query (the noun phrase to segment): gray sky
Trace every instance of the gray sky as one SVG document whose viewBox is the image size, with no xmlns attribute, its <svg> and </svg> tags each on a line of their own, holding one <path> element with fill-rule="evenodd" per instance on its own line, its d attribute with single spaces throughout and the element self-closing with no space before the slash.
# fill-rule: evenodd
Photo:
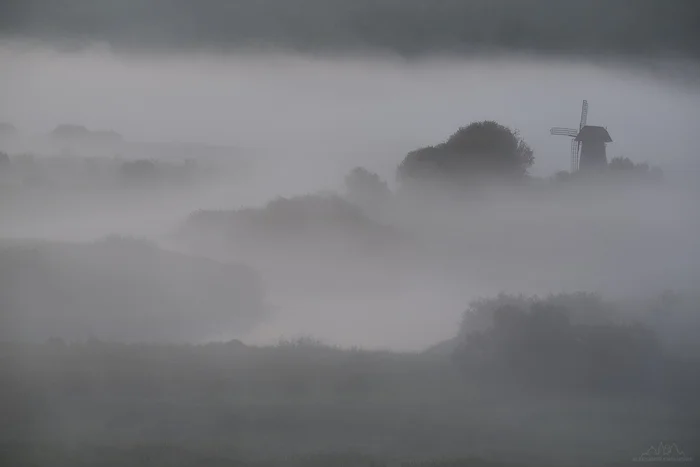
<svg viewBox="0 0 700 467">
<path fill-rule="evenodd" d="M 438 53 L 467 56 L 486 51 L 536 51 L 541 54 L 564 56 L 625 56 L 639 58 L 673 53 L 696 58 L 700 55 L 698 28 L 699 9 L 695 0 L 517 0 L 284 0 L 120 0 L 5 0 L 0 5 L 0 37 L 39 40 L 61 47 L 83 47 L 87 42 L 104 41 L 121 50 L 138 51 L 174 51 L 211 49 L 231 51 L 243 48 L 271 48 L 331 55 L 353 53 L 365 54 L 390 52 L 407 57 L 428 56 Z"/>
</svg>

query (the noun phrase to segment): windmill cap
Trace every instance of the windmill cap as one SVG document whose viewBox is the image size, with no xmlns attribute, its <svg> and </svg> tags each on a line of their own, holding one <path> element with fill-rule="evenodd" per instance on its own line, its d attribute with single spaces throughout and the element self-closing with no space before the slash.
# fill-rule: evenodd
<svg viewBox="0 0 700 467">
<path fill-rule="evenodd" d="M 612 142 L 612 139 L 607 130 L 607 129 L 601 126 L 584 126 L 579 132 L 575 139 L 577 141 L 586 142 L 593 141 Z"/>
</svg>

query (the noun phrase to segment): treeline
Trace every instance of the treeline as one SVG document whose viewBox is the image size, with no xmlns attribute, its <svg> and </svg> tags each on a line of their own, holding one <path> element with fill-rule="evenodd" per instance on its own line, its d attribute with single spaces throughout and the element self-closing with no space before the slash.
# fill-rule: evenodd
<svg viewBox="0 0 700 467">
<path fill-rule="evenodd" d="M 360 254 L 379 254 L 388 253 L 404 247 L 406 239 L 398 229 L 368 214 L 365 204 L 357 204 L 357 198 L 350 199 L 338 193 L 316 193 L 285 198 L 279 196 L 261 207 L 242 208 L 235 210 L 202 210 L 192 213 L 179 229 L 175 238 L 196 251 L 211 248 L 216 244 L 220 247 L 219 252 L 237 250 L 247 256 L 256 252 L 266 255 L 280 255 L 299 254 L 307 259 L 331 255 L 343 255 L 353 252 Z M 370 202 L 377 204 L 376 193 L 367 192 Z M 390 194 L 383 191 L 383 196 Z"/>
<path fill-rule="evenodd" d="M 236 340 L 200 345 L 124 344 L 99 340 L 67 341 L 56 338 L 39 345 L 2 344 L 0 359 L 21 364 L 0 366 L 0 380 L 26 389 L 12 393 L 1 387 L 2 402 L 9 405 L 4 419 L 15 427 L 24 426 L 31 439 L 21 437 L 16 430 L 0 438 L 0 447 L 24 445 L 35 465 L 47 465 L 53 461 L 40 457 L 51 453 L 73 464 L 110 465 L 128 460 L 131 465 L 178 465 L 171 456 L 175 445 L 185 459 L 207 459 L 214 465 L 246 465 L 259 459 L 285 459 L 269 465 L 306 465 L 320 449 L 326 453 L 321 465 L 383 465 L 399 459 L 458 458 L 476 453 L 520 465 L 545 465 L 574 456 L 585 466 L 639 456 L 661 431 L 681 446 L 691 446 L 700 409 L 696 396 L 700 390 L 700 353 L 680 353 L 667 346 L 677 335 L 664 336 L 655 326 L 610 313 L 610 304 L 591 294 L 570 294 L 546 298 L 502 296 L 475 302 L 466 313 L 462 329 L 450 350 L 409 353 L 336 348 L 310 338 L 283 341 L 270 347 L 248 346 Z M 648 301 L 649 309 L 664 302 L 670 306 L 657 311 L 669 322 L 697 330 L 697 318 L 680 317 L 698 304 L 696 299 L 686 298 L 683 306 L 674 305 L 674 295 Z M 70 439 L 80 439 L 79 448 L 60 451 Z M 615 309 L 643 310 L 635 300 Z M 30 436 L 40 428 L 44 445 Z"/>
<path fill-rule="evenodd" d="M 237 340 L 196 345 L 119 342 L 119 337 L 107 338 L 48 339 L 42 344 L 3 344 L 3 357 L 12 360 L 12 354 L 28 358 L 26 368 L 42 382 L 36 386 L 63 392 L 81 391 L 87 394 L 114 391 L 136 395 L 172 393 L 218 397 L 226 394 L 244 400 L 288 399 L 293 400 L 328 400 L 339 399 L 376 400 L 431 397 L 437 392 L 445 396 L 472 397 L 465 387 L 511 394 L 522 392 L 537 396 L 560 394 L 570 398 L 595 394 L 645 395 L 669 402 L 692 402 L 700 387 L 700 348 L 695 338 L 700 328 L 700 318 L 696 314 L 698 299 L 694 294 L 667 294 L 643 301 L 608 302 L 593 294 L 575 293 L 543 298 L 503 295 L 474 302 L 466 312 L 457 337 L 418 354 L 341 348 L 310 338 L 282 340 L 275 346 L 248 346 Z"/>
<path fill-rule="evenodd" d="M 574 201 L 569 212 L 575 216 L 580 209 L 580 220 L 592 213 L 602 212 L 600 206 L 586 200 L 609 189 L 612 194 L 635 187 L 660 186 L 663 179 L 660 169 L 625 158 L 614 158 L 605 166 L 593 171 L 561 172 L 549 178 L 533 177 L 529 172 L 535 161 L 534 151 L 516 130 L 493 121 L 477 121 L 460 128 L 442 142 L 410 151 L 396 167 L 394 189 L 379 175 L 361 166 L 348 171 L 344 179 L 345 187 L 336 191 L 275 198 L 263 206 L 216 211 L 202 210 L 192 213 L 174 236 L 189 248 L 207 254 L 236 251 L 255 261 L 255 251 L 270 255 L 304 251 L 306 255 L 296 259 L 304 262 L 311 257 L 349 253 L 381 255 L 399 252 L 394 258 L 425 258 L 427 238 L 420 232 L 430 230 L 429 224 L 420 220 L 430 218 L 441 222 L 456 223 L 461 216 L 485 215 L 454 248 L 464 247 L 477 239 L 478 231 L 483 233 L 493 219 L 519 203 L 522 210 L 529 201 L 530 207 L 541 206 L 541 212 L 553 212 L 546 222 L 555 222 L 546 230 L 536 233 L 537 222 L 519 217 L 518 227 L 533 234 L 532 244 L 558 230 L 566 231 L 564 224 L 553 221 L 563 195 Z M 494 246 L 498 255 L 508 248 L 494 244 L 501 235 L 487 234 L 486 239 L 475 256 Z M 587 221 L 575 234 L 590 242 L 584 233 L 594 225 Z M 445 232 L 433 231 L 434 241 Z M 565 193 L 570 188 L 582 193 Z M 491 228 L 501 229 L 495 222 Z M 609 222 L 601 217 L 598 222 Z"/>
<path fill-rule="evenodd" d="M 126 159 L 118 157 L 100 157 L 56 156 L 44 157 L 27 154 L 10 155 L 0 152 L 0 191 L 18 194 L 18 190 L 39 190 L 43 189 L 60 190 L 68 192 L 76 190 L 102 190 L 132 188 L 179 188 L 191 185 L 207 175 L 213 175 L 214 171 L 201 167 L 193 159 L 182 162 L 152 159 Z"/>
<path fill-rule="evenodd" d="M 460 128 L 444 141 L 409 152 L 398 166 L 396 173 L 397 180 L 406 185 L 420 183 L 431 185 L 438 185 L 444 188 L 472 189 L 497 184 L 502 187 L 507 186 L 527 185 L 538 180 L 530 175 L 529 171 L 535 163 L 535 152 L 520 135 L 517 129 L 513 129 L 494 121 L 476 121 Z M 650 181 L 659 182 L 662 178 L 662 171 L 657 167 L 651 167 L 647 162 L 637 163 L 626 157 L 617 157 L 610 160 L 602 167 L 596 170 L 579 170 L 573 173 L 562 170 L 549 179 L 556 182 L 568 182 L 577 181 L 584 184 L 594 181 L 626 182 L 633 181 Z"/>
</svg>

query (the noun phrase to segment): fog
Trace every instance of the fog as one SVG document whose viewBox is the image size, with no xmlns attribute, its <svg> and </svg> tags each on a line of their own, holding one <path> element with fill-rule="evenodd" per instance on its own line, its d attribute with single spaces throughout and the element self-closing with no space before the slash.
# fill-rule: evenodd
<svg viewBox="0 0 700 467">
<path fill-rule="evenodd" d="M 273 164 L 288 163 L 308 175 L 306 161 L 321 170 L 314 185 L 355 165 L 369 164 L 371 168 L 392 179 L 394 167 L 407 151 L 445 137 L 457 127 L 474 120 L 492 118 L 519 129 L 539 154 L 535 174 L 548 174 L 568 167 L 565 142 L 549 136 L 549 127 L 577 125 L 582 98 L 591 101 L 590 123 L 608 126 L 616 143 L 610 147 L 610 156 L 625 155 L 665 165 L 675 160 L 690 160 L 694 153 L 691 128 L 697 116 L 697 87 L 656 80 L 648 71 L 574 62 L 521 58 L 457 60 L 430 58 L 408 62 L 391 56 L 374 59 L 351 58 L 317 59 L 309 56 L 268 54 L 165 56 L 116 55 L 100 48 L 72 54 L 9 44 L 2 48 L 2 118 L 29 133 L 49 132 L 59 123 L 81 123 L 97 129 L 115 129 L 131 141 L 193 141 L 270 151 Z M 665 67 L 684 69 L 682 63 L 666 62 Z"/>
<path fill-rule="evenodd" d="M 310 335 L 344 345 L 416 349 L 449 337 L 468 300 L 502 291 L 545 293 L 577 289 L 624 293 L 671 287 L 696 280 L 698 253 L 695 209 L 697 158 L 694 129 L 700 116 L 700 94 L 695 87 L 664 81 L 637 69 L 530 58 L 451 60 L 438 58 L 410 61 L 399 59 L 326 58 L 276 54 L 134 56 L 110 52 L 106 47 L 71 53 L 6 42 L 0 55 L 3 66 L 0 120 L 15 124 L 27 149 L 60 123 L 80 123 L 92 129 L 117 130 L 128 142 L 203 143 L 240 149 L 230 159 L 246 159 L 250 164 L 244 175 L 221 176 L 188 188 L 173 188 L 163 193 L 120 194 L 101 199 L 75 191 L 68 200 L 48 209 L 40 197 L 31 215 L 21 211 L 1 226 L 5 236 L 66 240 L 88 240 L 115 233 L 164 241 L 192 211 L 260 206 L 275 197 L 308 194 L 326 190 L 342 191 L 343 176 L 354 166 L 363 166 L 379 174 L 395 189 L 395 168 L 409 150 L 439 142 L 459 127 L 476 120 L 493 119 L 517 129 L 535 150 L 536 162 L 530 174 L 545 177 L 569 168 L 568 140 L 548 134 L 550 126 L 576 126 L 583 97 L 591 103 L 588 123 L 607 126 L 614 139 L 608 150 L 609 159 L 620 156 L 662 167 L 671 188 L 612 188 L 600 193 L 561 193 L 554 199 L 528 201 L 515 196 L 476 208 L 460 203 L 426 209 L 425 214 L 411 208 L 380 216 L 379 220 L 413 233 L 418 226 L 432 244 L 457 240 L 463 263 L 455 272 L 456 257 L 404 262 L 377 264 L 351 257 L 306 272 L 303 266 L 269 259 L 258 265 L 267 271 L 269 294 L 277 313 L 248 336 L 231 329 L 229 335 L 267 344 L 283 336 Z M 359 271 L 365 280 L 334 295 L 330 284 L 318 285 L 318 276 L 348 284 L 361 279 L 343 271 Z M 229 252 L 208 252 L 215 259 L 231 260 Z M 372 270 L 377 278 L 366 280 Z"/>
<path fill-rule="evenodd" d="M 526 53 L 515 46 L 500 54 L 433 53 L 421 47 L 406 55 L 401 44 L 328 47 L 314 55 L 293 32 L 288 46 L 269 50 L 216 46 L 218 38 L 161 47 L 171 33 L 166 28 L 146 39 L 117 34 L 119 21 L 97 42 L 70 50 L 58 46 L 62 19 L 43 19 L 54 25 L 38 34 L 30 21 L 0 41 L 0 123 L 0 181 L 0 357 L 9 364 L 0 379 L 11 383 L 0 396 L 17 433 L 3 434 L 0 443 L 29 443 L 35 465 L 49 465 L 51 456 L 76 465 L 94 465 L 94 458 L 129 465 L 159 456 L 188 465 L 201 465 L 200 455 L 252 459 L 350 451 L 394 460 L 474 456 L 521 463 L 627 461 L 662 440 L 693 448 L 698 418 L 697 286 L 700 282 L 700 164 L 696 137 L 700 100 L 697 64 L 668 54 L 621 59 L 635 54 L 622 45 L 603 58 L 572 42 L 569 53 Z M 396 171 L 412 150 L 444 144 L 462 126 L 491 119 L 516 131 L 535 153 L 526 176 L 513 179 L 487 174 L 451 185 L 449 169 L 439 179 L 405 180 Z M 625 172 L 608 166 L 598 174 L 561 174 L 570 169 L 570 138 L 550 135 L 550 127 L 578 128 L 582 99 L 589 101 L 588 124 L 606 127 L 614 141 L 607 145 L 607 161 L 629 159 L 637 165 Z M 358 166 L 369 171 L 369 184 L 353 188 L 350 172 Z M 351 459 L 318 461 L 322 465 L 368 465 Z M 698 51 L 680 47 L 686 58 Z"/>
</svg>

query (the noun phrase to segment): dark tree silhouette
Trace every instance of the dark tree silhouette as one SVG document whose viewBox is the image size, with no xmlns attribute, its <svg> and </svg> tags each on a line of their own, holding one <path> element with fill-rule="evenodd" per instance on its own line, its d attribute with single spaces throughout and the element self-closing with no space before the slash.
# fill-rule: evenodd
<svg viewBox="0 0 700 467">
<path fill-rule="evenodd" d="M 129 179 L 138 180 L 142 179 L 147 180 L 151 180 L 157 176 L 157 169 L 155 164 L 153 161 L 142 159 L 133 161 L 126 161 L 121 166 L 122 175 Z"/>
<path fill-rule="evenodd" d="M 608 167 L 610 172 L 621 175 L 631 175 L 639 179 L 645 180 L 658 181 L 662 179 L 663 173 L 659 167 L 651 167 L 646 163 L 636 163 L 626 157 L 617 157 L 610 160 Z"/>
<path fill-rule="evenodd" d="M 391 192 L 386 182 L 381 179 L 378 174 L 369 171 L 362 167 L 356 167 L 345 176 L 346 195 L 350 201 L 361 206 L 372 205 L 386 201 L 390 197 Z"/>
<path fill-rule="evenodd" d="M 70 124 L 60 124 L 51 132 L 50 137 L 59 141 L 71 141 L 96 144 L 118 144 L 124 141 L 123 136 L 116 132 L 111 130 L 91 130 L 82 125 Z"/>
<path fill-rule="evenodd" d="M 516 179 L 525 176 L 529 168 L 534 162 L 533 149 L 519 136 L 518 132 L 493 121 L 480 121 L 461 128 L 444 143 L 419 149 L 409 153 L 398 168 L 398 176 L 400 180 L 433 178 L 463 181 L 489 177 Z"/>
<path fill-rule="evenodd" d="M 85 126 L 72 124 L 60 124 L 51 132 L 51 136 L 55 138 L 63 138 L 67 139 L 72 138 L 86 138 L 90 135 L 90 131 Z"/>
<path fill-rule="evenodd" d="M 616 157 L 611 159 L 608 165 L 609 168 L 615 170 L 634 170 L 636 166 L 633 161 L 628 158 L 624 157 Z M 648 171 L 648 166 L 644 165 L 644 166 Z"/>
<path fill-rule="evenodd" d="M 475 302 L 465 315 L 459 345 L 455 352 L 455 359 L 469 372 L 485 379 L 541 390 L 565 389 L 606 390 L 652 388 L 647 384 L 662 356 L 659 339 L 651 328 L 639 323 L 626 323 L 613 305 L 602 301 L 595 295 L 578 293 L 553 296 L 544 298 L 501 295 L 497 298 Z"/>
</svg>

